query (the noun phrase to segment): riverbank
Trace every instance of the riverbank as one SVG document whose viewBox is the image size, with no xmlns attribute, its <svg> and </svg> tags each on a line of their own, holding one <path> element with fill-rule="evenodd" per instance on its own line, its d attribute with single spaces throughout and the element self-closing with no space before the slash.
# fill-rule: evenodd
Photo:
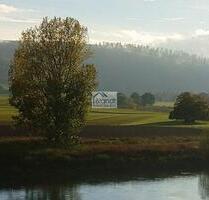
<svg viewBox="0 0 209 200">
<path fill-rule="evenodd" d="M 27 174 L 32 174 L 36 172 L 51 172 L 51 173 L 59 171 L 71 173 L 90 171 L 103 171 L 135 168 L 142 169 L 191 169 L 196 169 L 205 166 L 207 162 L 199 149 L 200 136 L 178 137 L 170 137 L 140 138 L 102 139 L 104 140 L 94 139 L 82 139 L 80 144 L 71 148 L 56 148 L 47 146 L 41 138 L 23 137 L 4 137 L 0 138 L 0 156 L 1 160 L 0 165 L 1 172 L 5 172 L 7 174 L 18 174 L 19 176 Z"/>
<path fill-rule="evenodd" d="M 78 175 L 93 174 L 89 172 L 101 174 L 114 171 L 116 173 L 121 170 L 125 173 L 128 170 L 148 170 L 152 171 L 161 170 L 176 170 L 180 169 L 189 170 L 194 170 L 208 167 L 208 162 L 200 148 L 200 142 L 209 131 L 209 122 L 198 121 L 191 125 L 186 125 L 181 121 L 174 121 L 168 120 L 168 113 L 122 109 L 108 110 L 91 110 L 88 114 L 87 121 L 87 125 L 80 134 L 81 142 L 79 145 L 67 149 L 62 147 L 56 148 L 50 147 L 44 143 L 43 139 L 36 137 L 27 137 L 27 132 L 14 130 L 11 125 L 11 118 L 16 112 L 8 103 L 8 98 L 3 98 L 0 102 L 0 170 L 7 180 L 10 175 L 11 178 L 19 176 L 27 177 L 37 175 L 37 177 L 46 175 L 64 173 L 62 174 Z"/>
</svg>

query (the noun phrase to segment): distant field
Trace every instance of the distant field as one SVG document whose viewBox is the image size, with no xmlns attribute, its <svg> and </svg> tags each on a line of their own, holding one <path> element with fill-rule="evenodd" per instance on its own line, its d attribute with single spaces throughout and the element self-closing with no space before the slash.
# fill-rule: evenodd
<svg viewBox="0 0 209 200">
<path fill-rule="evenodd" d="M 93 125 L 93 124 L 98 125 L 130 125 L 145 124 L 149 124 L 168 121 L 168 113 L 152 112 L 140 111 L 128 109 L 92 109 L 88 114 L 87 119 L 87 123 Z M 16 114 L 16 113 L 15 109 L 10 106 L 8 102 L 8 97 L 0 97 L 0 123 L 9 123 L 11 120 L 11 116 Z"/>
<path fill-rule="evenodd" d="M 195 124 L 191 125 L 186 125 L 181 121 L 177 121 L 169 120 L 168 117 L 169 114 L 165 112 L 156 112 L 144 111 L 129 109 L 90 109 L 90 110 L 87 117 L 87 124 L 92 125 L 139 125 L 156 126 L 177 127 L 184 127 L 205 128 L 209 128 L 209 122 L 197 121 Z M 8 97 L 2 96 L 0 96 L 0 124 L 7 124 L 11 123 L 12 116 L 16 114 L 16 110 L 8 104 Z M 174 103 L 170 102 L 157 102 L 156 105 L 159 106 L 170 106 Z"/>
<path fill-rule="evenodd" d="M 9 105 L 8 101 L 8 97 L 6 96 L 0 96 L 0 123 L 3 124 L 9 123 L 11 121 L 11 117 L 16 114 L 16 110 L 14 108 Z"/>
<path fill-rule="evenodd" d="M 174 102 L 170 101 L 172 102 L 167 101 L 161 102 L 163 101 L 158 101 L 153 105 L 156 106 L 160 106 L 169 107 L 173 107 L 174 106 Z"/>
<path fill-rule="evenodd" d="M 194 128 L 209 129 L 209 121 L 196 121 L 194 124 L 190 125 L 186 124 L 182 121 L 170 120 L 168 119 L 169 113 L 162 112 L 149 112 L 133 110 L 124 109 L 108 110 L 100 109 L 96 109 L 98 110 L 91 110 L 91 112 L 89 112 L 87 120 L 88 124 L 93 125 L 136 125 L 164 127 L 169 127 Z"/>
<path fill-rule="evenodd" d="M 88 124 L 105 125 L 133 125 L 146 124 L 150 124 L 168 121 L 168 113 L 152 112 L 139 111 L 135 110 L 121 109 L 112 110 L 102 109 L 99 109 L 95 110 L 91 110 L 91 112 L 89 112 L 87 120 Z"/>
</svg>

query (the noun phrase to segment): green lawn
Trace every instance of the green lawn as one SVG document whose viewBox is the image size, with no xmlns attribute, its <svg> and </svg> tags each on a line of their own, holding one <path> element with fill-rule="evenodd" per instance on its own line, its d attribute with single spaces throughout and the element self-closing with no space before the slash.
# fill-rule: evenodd
<svg viewBox="0 0 209 200">
<path fill-rule="evenodd" d="M 92 110 L 89 112 L 87 120 L 88 124 L 105 125 L 129 125 L 150 124 L 169 121 L 168 120 L 168 113 L 152 112 L 139 111 L 135 110 L 121 109 L 107 109 L 98 109 L 96 110 Z"/>
<path fill-rule="evenodd" d="M 160 101 L 156 101 L 158 102 L 155 102 L 154 106 L 160 106 L 169 107 L 173 107 L 174 106 L 174 102 L 170 101 L 164 102 Z"/>
<path fill-rule="evenodd" d="M 93 125 L 91 124 L 102 125 L 129 125 L 146 124 L 150 124 L 155 123 L 164 122 L 168 121 L 168 113 L 152 112 L 140 111 L 129 109 L 92 109 L 88 114 L 87 119 L 87 123 Z M 11 121 L 11 117 L 16 114 L 16 110 L 9 105 L 8 101 L 8 97 L 0 97 L 0 123 L 10 123 Z"/>
<path fill-rule="evenodd" d="M 181 121 L 177 121 L 169 120 L 168 117 L 169 114 L 165 112 L 152 112 L 144 111 L 129 109 L 90 109 L 90 110 L 87 117 L 87 124 L 94 125 L 140 125 L 159 126 L 163 126 L 170 127 L 174 126 L 183 127 L 206 128 L 209 128 L 209 122 L 197 121 L 195 124 L 191 125 L 186 125 Z M 0 96 L 0 124 L 4 124 L 11 123 L 12 116 L 16 114 L 16 110 L 12 107 L 10 106 L 8 101 L 8 97 L 4 96 Z M 168 102 L 167 106 L 172 104 L 170 103 Z M 161 105 L 157 102 L 157 106 Z M 162 105 L 166 105 L 164 102 Z"/>
<path fill-rule="evenodd" d="M 12 107 L 9 105 L 8 98 L 7 96 L 0 96 L 0 121 L 1 125 L 2 123 L 6 124 L 4 123 L 10 123 L 11 119 L 12 116 L 16 114 L 16 110 Z"/>
</svg>

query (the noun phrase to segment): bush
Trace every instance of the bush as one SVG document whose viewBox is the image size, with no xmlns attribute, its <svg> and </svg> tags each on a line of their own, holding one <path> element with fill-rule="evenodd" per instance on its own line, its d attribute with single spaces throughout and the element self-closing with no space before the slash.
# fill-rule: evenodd
<svg viewBox="0 0 209 200">
<path fill-rule="evenodd" d="M 192 94 L 188 92 L 187 92 L 180 94 L 177 98 L 174 106 L 174 110 L 170 112 L 170 114 L 169 118 L 172 119 L 178 119 L 186 121 L 184 122 L 187 123 L 194 123 L 196 119 L 197 120 L 208 120 L 209 118 L 209 113 L 208 104 L 205 100 L 205 99 L 198 95 Z"/>
</svg>

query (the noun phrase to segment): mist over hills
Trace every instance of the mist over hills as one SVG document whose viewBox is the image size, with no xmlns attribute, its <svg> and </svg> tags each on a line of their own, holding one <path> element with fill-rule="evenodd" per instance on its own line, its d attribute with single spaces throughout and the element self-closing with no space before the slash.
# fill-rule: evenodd
<svg viewBox="0 0 209 200">
<path fill-rule="evenodd" d="M 0 84 L 2 84 L 6 85 L 8 80 L 8 73 L 9 65 L 16 48 L 18 44 L 16 41 L 0 41 Z"/>
<path fill-rule="evenodd" d="M 179 51 L 175 51 L 159 48 L 153 48 L 146 46 L 141 46 L 114 44 L 107 43 L 100 45 L 90 45 L 93 52 L 93 57 L 86 62 L 93 63 L 97 66 L 99 87 L 100 90 L 111 90 L 123 92 L 128 94 L 134 91 L 141 93 L 149 91 L 155 93 L 165 92 L 170 93 L 178 93 L 182 91 L 207 92 L 209 91 L 209 63 L 208 59 L 189 54 Z M 13 41 L 6 42 L 0 42 L 0 84 L 6 84 L 8 79 L 7 75 L 10 61 L 17 46 L 17 42 Z"/>
<path fill-rule="evenodd" d="M 101 89 L 109 89 L 119 91 L 129 92 L 136 91 L 140 93 L 148 91 L 156 93 L 161 92 L 177 93 L 183 91 L 192 91 L 196 92 L 207 91 L 209 90 L 209 63 L 206 58 L 202 58 L 179 51 L 175 52 L 166 49 L 156 48 L 151 48 L 147 46 L 133 46 L 129 45 L 125 46 L 108 44 L 104 45 L 93 45 L 92 48 L 95 53 L 91 61 L 97 65 L 99 80 Z"/>
</svg>

